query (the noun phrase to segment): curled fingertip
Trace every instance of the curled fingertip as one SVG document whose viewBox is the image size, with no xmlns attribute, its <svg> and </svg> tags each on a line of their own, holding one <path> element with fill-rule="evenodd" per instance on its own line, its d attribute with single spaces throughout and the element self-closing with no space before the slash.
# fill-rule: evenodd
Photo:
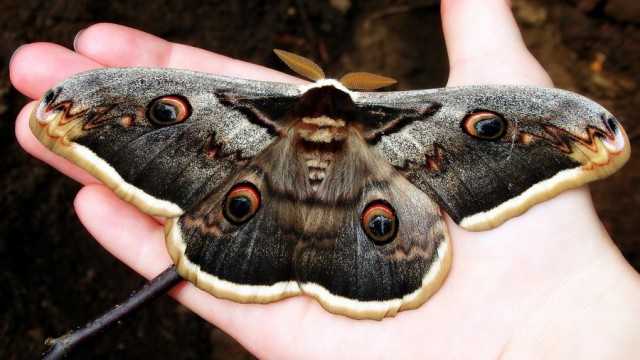
<svg viewBox="0 0 640 360">
<path fill-rule="evenodd" d="M 510 2 L 505 0 L 443 0 L 441 10 L 444 34 L 449 58 L 450 72 L 448 86 L 455 86 L 475 84 L 521 84 L 551 86 L 551 82 L 548 75 L 537 61 L 530 53 L 525 44 L 516 21 L 511 10 Z"/>
<path fill-rule="evenodd" d="M 22 44 L 24 45 L 19 46 L 12 54 L 9 61 L 9 66 L 11 69 L 11 64 L 12 64 L 14 59 L 16 56 L 20 51 L 20 50 L 24 48 L 27 44 Z"/>
<path fill-rule="evenodd" d="M 24 55 L 29 51 L 24 51 L 30 48 L 32 44 L 24 44 L 15 49 L 15 50 L 12 54 L 9 61 L 9 72 L 10 80 L 14 87 L 19 90 L 23 94 L 28 96 L 23 86 L 22 81 L 24 78 L 25 73 L 24 68 Z"/>
<path fill-rule="evenodd" d="M 79 31 L 78 32 L 75 36 L 73 41 L 73 45 L 74 51 L 78 52 L 78 41 L 80 37 L 85 30 L 86 29 L 83 29 Z"/>
<path fill-rule="evenodd" d="M 18 116 L 15 125 L 15 133 L 16 139 L 18 143 L 24 150 L 37 157 L 37 149 L 33 149 L 41 144 L 35 139 L 35 137 L 30 130 L 28 124 L 28 120 L 31 113 L 36 102 L 32 102 L 23 107 Z M 45 146 L 43 146 L 39 149 L 41 149 Z"/>
</svg>

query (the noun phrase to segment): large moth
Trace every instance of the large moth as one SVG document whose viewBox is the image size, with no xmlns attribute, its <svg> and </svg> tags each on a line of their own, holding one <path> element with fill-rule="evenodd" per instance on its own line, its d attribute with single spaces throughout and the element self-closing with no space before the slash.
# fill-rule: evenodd
<svg viewBox="0 0 640 360">
<path fill-rule="evenodd" d="M 316 64 L 286 52 L 278 52 L 294 70 L 316 81 L 309 86 L 253 81 L 173 69 L 113 68 L 80 73 L 62 82 L 46 93 L 32 115 L 30 129 L 47 147 L 89 171 L 122 198 L 149 214 L 166 217 L 166 243 L 181 276 L 217 297 L 243 302 L 268 303 L 301 293 L 313 297 L 330 312 L 352 317 L 378 319 L 420 306 L 439 288 L 452 262 L 448 233 L 440 212 L 441 207 L 463 228 L 478 231 L 490 229 L 563 191 L 609 175 L 622 166 L 629 157 L 628 139 L 622 127 L 607 110 L 580 95 L 557 89 L 521 86 L 475 86 L 399 92 L 357 92 L 347 88 L 371 89 L 387 79 L 363 73 L 350 74 L 341 81 L 326 79 Z"/>
</svg>

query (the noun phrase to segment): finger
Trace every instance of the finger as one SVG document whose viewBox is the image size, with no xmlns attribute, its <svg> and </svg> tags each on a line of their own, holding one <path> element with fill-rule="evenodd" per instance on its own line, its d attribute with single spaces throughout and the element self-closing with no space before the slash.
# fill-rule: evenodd
<svg viewBox="0 0 640 360">
<path fill-rule="evenodd" d="M 106 186 L 99 184 L 92 184 L 82 188 L 77 195 L 74 204 L 78 217 L 93 237 L 108 251 L 128 266 L 148 279 L 155 277 L 173 263 L 168 253 L 165 243 L 164 227 L 152 217 L 143 213 L 133 206 L 116 197 Z M 216 299 L 203 293 L 198 300 L 190 300 L 194 304 L 203 304 Z M 187 292 L 192 295 L 192 291 L 183 286 L 176 290 L 180 293 Z"/>
<path fill-rule="evenodd" d="M 24 46 L 17 50 L 12 59 L 10 66 L 10 74 L 13 85 L 25 95 L 32 98 L 39 98 L 47 90 L 63 79 L 78 72 L 102 67 L 100 65 L 70 50 L 58 45 L 47 43 L 32 43 Z M 97 182 L 94 178 L 83 170 L 59 156 L 52 153 L 39 142 L 32 133 L 29 127 L 29 119 L 35 103 L 31 103 L 24 107 L 17 117 L 15 131 L 18 142 L 25 150 L 34 156 L 48 163 L 70 177 L 84 184 Z"/>
<path fill-rule="evenodd" d="M 523 41 L 507 0 L 443 0 L 441 4 L 441 13 L 450 66 L 449 86 L 492 83 L 505 84 L 524 84 L 552 86 L 551 80 L 543 69 L 527 49 Z"/>
<path fill-rule="evenodd" d="M 19 114 L 16 121 L 15 132 L 18 143 L 29 153 L 35 157 L 49 164 L 71 178 L 83 184 L 98 183 L 96 179 L 85 171 L 67 160 L 53 153 L 38 141 L 32 132 L 29 127 L 29 119 L 36 102 L 32 102 L 23 108 Z"/>
<path fill-rule="evenodd" d="M 147 277 L 153 277 L 172 263 L 164 245 L 164 237 L 163 226 L 157 222 L 151 217 L 141 212 L 133 206 L 117 198 L 106 186 L 95 184 L 83 187 L 77 196 L 74 203 L 78 216 L 90 233 L 109 251 L 125 263 L 139 266 L 142 274 Z"/>
<path fill-rule="evenodd" d="M 65 78 L 79 72 L 101 67 L 101 65 L 64 47 L 55 44 L 47 43 L 32 43 L 24 46 L 18 49 L 11 60 L 10 67 L 10 78 L 13 85 L 23 94 L 33 99 L 38 99 L 49 89 Z"/>
<path fill-rule="evenodd" d="M 267 68 L 241 61 L 186 45 L 172 43 L 147 33 L 119 25 L 104 23 L 91 26 L 79 33 L 75 41 L 76 51 L 90 59 L 110 67 L 124 66 L 165 67 L 177 68 L 207 72 L 223 75 L 258 80 L 281 81 L 302 81 L 299 79 Z"/>
<path fill-rule="evenodd" d="M 47 90 L 63 79 L 78 72 L 102 67 L 103 65 L 75 52 L 58 45 L 47 43 L 36 43 L 23 46 L 14 54 L 10 68 L 11 79 L 14 86 L 24 94 L 32 98 L 39 98 Z M 97 182 L 92 176 L 69 162 L 45 149 L 33 135 L 30 130 L 28 124 L 33 105 L 29 105 L 23 109 L 18 117 L 15 131 L 19 142 L 26 151 L 38 158 L 48 163 L 67 175 L 84 184 Z M 130 37 L 143 42 L 148 39 L 151 43 L 162 44 L 160 47 L 171 48 L 171 43 L 138 31 L 114 25 L 104 24 L 107 30 L 114 28 L 115 35 L 133 33 Z M 264 69 L 258 66 L 230 59 L 241 71 L 243 68 Z M 188 48 L 195 53 L 203 53 L 219 58 L 221 63 L 228 58 L 213 54 L 198 49 Z M 271 70 L 272 74 L 283 74 Z M 158 66 L 158 62 L 149 65 Z M 181 52 L 186 56 L 186 51 Z M 194 60 L 199 56 L 193 56 Z"/>
<path fill-rule="evenodd" d="M 155 277 L 172 264 L 165 245 L 164 228 L 152 218 L 142 213 L 134 207 L 117 198 L 109 189 L 102 185 L 90 185 L 84 187 L 78 194 L 74 203 L 78 217 L 94 238 L 100 242 L 103 247 L 134 270 L 148 279 Z M 264 336 L 264 331 L 255 331 L 266 327 L 265 320 L 274 325 L 289 317 L 294 308 L 298 312 L 302 312 L 309 303 L 309 299 L 299 297 L 274 304 L 266 305 L 239 304 L 234 302 L 218 299 L 197 289 L 192 284 L 184 282 L 172 290 L 170 294 L 207 320 L 234 334 L 252 332 L 255 339 Z"/>
<path fill-rule="evenodd" d="M 425 316 L 425 312 L 442 315 L 442 311 L 435 311 L 438 307 L 424 306 L 419 310 L 399 316 L 395 328 L 380 329 L 376 322 L 352 320 L 346 317 L 334 315 L 321 308 L 317 301 L 303 296 L 297 296 L 266 305 L 254 304 L 242 304 L 218 299 L 195 288 L 192 284 L 182 283 L 169 293 L 175 298 L 205 319 L 241 341 L 244 346 L 259 357 L 280 358 L 290 354 L 291 348 L 303 344 L 299 358 L 309 353 L 318 353 L 328 348 L 338 353 L 345 352 L 345 358 L 353 349 L 343 347 L 343 343 L 358 343 L 362 337 L 371 337 L 385 330 L 389 334 L 397 332 L 397 328 L 404 328 L 417 316 Z M 133 269 L 147 278 L 153 278 L 171 264 L 164 242 L 163 228 L 152 219 L 117 198 L 103 185 L 89 185 L 80 190 L 75 202 L 77 214 L 90 233 L 111 253 Z M 353 330 L 338 338 L 331 335 L 337 327 Z M 429 334 L 429 329 L 422 329 L 421 334 Z M 439 333 L 434 331 L 433 338 Z"/>
<path fill-rule="evenodd" d="M 133 206 L 119 199 L 107 188 L 103 185 L 89 185 L 82 188 L 76 197 L 74 204 L 78 217 L 90 233 L 104 248 L 121 261 L 146 278 L 151 279 L 158 275 L 173 263 L 166 249 L 163 226 L 159 224 L 151 217 L 141 212 Z M 175 289 L 174 294 L 181 300 L 186 299 L 197 307 L 216 300 L 185 283 Z"/>
</svg>

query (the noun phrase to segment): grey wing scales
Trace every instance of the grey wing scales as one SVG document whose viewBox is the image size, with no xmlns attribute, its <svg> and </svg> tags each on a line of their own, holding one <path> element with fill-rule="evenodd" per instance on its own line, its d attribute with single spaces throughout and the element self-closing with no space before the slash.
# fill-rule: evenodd
<svg viewBox="0 0 640 360">
<path fill-rule="evenodd" d="M 550 198 L 567 189 L 608 176 L 622 166 L 629 157 L 629 143 L 623 129 L 609 112 L 594 102 L 574 93 L 557 89 L 520 86 L 470 86 L 465 87 L 405 92 L 360 94 L 356 104 L 362 109 L 366 122 L 368 117 L 375 118 L 365 134 L 370 144 L 403 175 L 442 206 L 457 223 L 469 230 L 484 230 L 496 227 L 511 217 L 519 215 L 535 204 Z M 468 127 L 473 115 L 481 112 L 494 114 L 506 128 L 497 139 L 481 139 L 470 132 Z"/>
<path fill-rule="evenodd" d="M 171 217 L 180 215 L 187 208 L 201 199 L 230 174 L 260 152 L 277 137 L 283 118 L 279 117 L 296 98 L 300 90 L 294 85 L 242 80 L 202 73 L 171 69 L 129 68 L 112 68 L 81 73 L 62 82 L 45 94 L 33 114 L 30 123 L 33 133 L 51 150 L 81 166 L 108 186 L 120 197 L 150 214 Z M 147 111 L 154 99 L 175 95 L 186 99 L 189 115 L 185 121 L 161 127 L 149 121 Z M 262 106 L 267 98 L 280 105 L 274 109 Z"/>
</svg>

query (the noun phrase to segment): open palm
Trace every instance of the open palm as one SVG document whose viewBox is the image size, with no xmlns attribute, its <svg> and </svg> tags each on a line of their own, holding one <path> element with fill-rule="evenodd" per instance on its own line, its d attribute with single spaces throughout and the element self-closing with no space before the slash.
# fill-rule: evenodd
<svg viewBox="0 0 640 360">
<path fill-rule="evenodd" d="M 640 318 L 640 281 L 637 274 L 623 259 L 602 227 L 594 211 L 587 187 L 565 192 L 554 199 L 535 206 L 525 214 L 492 231 L 473 233 L 462 230 L 447 218 L 453 246 L 453 266 L 441 289 L 422 307 L 382 321 L 358 321 L 328 313 L 310 298 L 299 296 L 268 305 L 244 305 L 217 299 L 186 283 L 171 291 L 172 296 L 240 341 L 247 349 L 261 358 L 327 358 L 490 357 L 536 353 L 568 356 L 576 351 L 591 357 L 609 357 L 633 350 L 640 332 L 636 319 Z M 11 63 L 11 81 L 24 94 L 35 99 L 59 81 L 75 73 L 95 68 L 121 66 L 174 67 L 245 78 L 276 81 L 296 81 L 290 76 L 190 47 L 170 43 L 139 31 L 111 24 L 100 24 L 87 28 L 76 40 L 76 52 L 48 43 L 34 43 L 20 49 Z M 487 83 L 520 84 L 551 86 L 549 77 L 526 49 L 507 4 L 504 0 L 479 1 L 442 1 L 442 14 L 451 67 L 449 86 Z M 45 149 L 27 129 L 33 102 L 24 108 L 17 119 L 16 134 L 23 148 L 85 185 L 75 202 L 78 215 L 95 238 L 109 251 L 147 278 L 154 277 L 171 263 L 165 247 L 162 223 L 120 200 L 84 171 Z M 616 333 L 614 339 L 601 337 L 606 332 Z"/>
</svg>

